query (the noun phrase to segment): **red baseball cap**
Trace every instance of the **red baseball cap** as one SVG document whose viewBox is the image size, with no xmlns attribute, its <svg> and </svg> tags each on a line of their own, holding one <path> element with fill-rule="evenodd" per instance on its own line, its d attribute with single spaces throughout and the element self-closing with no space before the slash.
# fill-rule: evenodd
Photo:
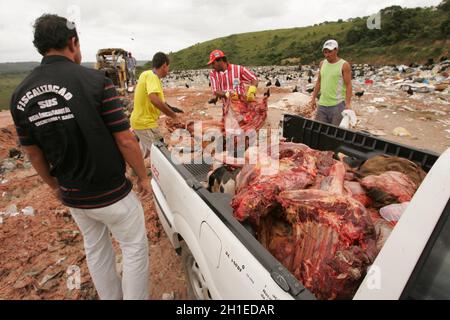
<svg viewBox="0 0 450 320">
<path fill-rule="evenodd" d="M 223 51 L 219 50 L 215 50 L 210 53 L 210 62 L 209 60 L 208 65 L 212 64 L 216 59 L 220 58 L 225 57 L 225 55 Z"/>
</svg>

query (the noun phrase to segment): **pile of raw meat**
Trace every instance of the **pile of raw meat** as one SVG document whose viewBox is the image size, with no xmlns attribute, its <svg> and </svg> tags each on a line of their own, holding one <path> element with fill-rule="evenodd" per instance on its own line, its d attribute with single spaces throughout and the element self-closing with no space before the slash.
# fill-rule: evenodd
<svg viewBox="0 0 450 320">
<path fill-rule="evenodd" d="M 242 135 L 246 135 L 249 131 L 258 132 L 262 127 L 267 119 L 268 105 L 268 95 L 262 99 L 258 99 L 253 102 L 248 102 L 243 98 L 236 100 L 228 99 L 225 103 L 223 111 L 223 116 L 220 121 L 214 120 L 194 121 L 189 120 L 174 122 L 170 119 L 166 121 L 169 132 L 173 132 L 178 129 L 184 129 L 188 130 L 191 136 L 191 141 L 185 141 L 186 145 L 193 144 L 197 141 L 203 141 L 205 136 L 211 135 L 221 135 L 225 138 L 229 135 L 237 136 Z M 201 125 L 201 132 L 196 131 L 196 126 Z M 175 141 L 171 144 L 179 145 L 180 141 Z"/>
<path fill-rule="evenodd" d="M 379 156 L 369 160 L 359 168 L 351 168 L 345 161 L 335 160 L 333 152 L 324 152 L 311 149 L 305 145 L 290 143 L 280 143 L 278 152 L 279 160 L 278 170 L 264 170 L 274 157 L 259 153 L 257 165 L 244 165 L 236 180 L 236 194 L 232 202 L 235 217 L 240 221 L 249 220 L 256 231 L 258 240 L 298 279 L 319 299 L 348 299 L 352 298 L 364 277 L 368 267 L 372 264 L 395 224 L 425 176 L 421 168 L 409 161 L 401 158 Z M 249 149 L 248 153 L 255 152 Z"/>
</svg>

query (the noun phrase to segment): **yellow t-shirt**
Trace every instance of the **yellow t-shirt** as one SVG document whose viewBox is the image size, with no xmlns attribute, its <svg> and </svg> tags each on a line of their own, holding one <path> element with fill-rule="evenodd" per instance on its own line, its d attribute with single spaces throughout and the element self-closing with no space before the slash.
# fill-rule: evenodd
<svg viewBox="0 0 450 320">
<path fill-rule="evenodd" d="M 148 97 L 152 93 L 157 94 L 161 101 L 165 102 L 165 98 L 163 92 L 162 83 L 158 76 L 151 70 L 142 73 L 140 76 L 136 87 L 134 99 L 134 108 L 130 120 L 132 129 L 139 130 L 153 129 L 159 127 L 157 122 L 160 115 L 160 110 L 153 105 Z"/>
</svg>

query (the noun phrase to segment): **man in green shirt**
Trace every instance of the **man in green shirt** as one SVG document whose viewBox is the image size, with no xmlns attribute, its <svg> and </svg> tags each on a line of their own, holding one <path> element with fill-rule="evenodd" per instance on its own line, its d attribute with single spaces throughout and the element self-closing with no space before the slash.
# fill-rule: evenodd
<svg viewBox="0 0 450 320">
<path fill-rule="evenodd" d="M 326 59 L 320 63 L 320 68 L 319 75 L 312 97 L 311 103 L 316 107 L 316 99 L 320 91 L 321 94 L 317 111 L 316 120 L 338 126 L 341 122 L 343 118 L 342 112 L 346 109 L 351 110 L 352 87 L 351 78 L 351 67 L 349 63 L 338 56 L 339 48 L 338 44 L 336 40 L 327 40 L 323 47 L 323 53 Z"/>
</svg>

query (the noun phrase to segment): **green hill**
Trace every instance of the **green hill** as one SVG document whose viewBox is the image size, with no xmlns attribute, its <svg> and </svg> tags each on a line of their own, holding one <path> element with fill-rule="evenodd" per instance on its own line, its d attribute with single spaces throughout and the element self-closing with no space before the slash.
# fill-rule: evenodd
<svg viewBox="0 0 450 320">
<path fill-rule="evenodd" d="M 265 31 L 231 35 L 191 46 L 175 53 L 170 53 L 172 69 L 191 69 L 204 68 L 211 51 L 218 48 L 226 52 L 230 60 L 240 64 L 249 65 L 277 65 L 282 64 L 292 59 L 292 62 L 305 64 L 316 63 L 322 58 L 321 47 L 324 41 L 330 38 L 334 38 L 340 42 L 342 56 L 354 63 L 366 63 L 385 64 L 398 63 L 425 62 L 430 58 L 439 59 L 449 47 L 450 41 L 450 0 L 444 0 L 438 7 L 416 8 L 403 8 L 399 6 L 389 7 L 381 11 L 381 30 L 368 30 L 367 25 L 367 17 L 351 19 L 347 21 L 327 22 L 308 27 Z"/>
<path fill-rule="evenodd" d="M 3 110 L 9 109 L 9 107 L 11 96 L 14 90 L 19 84 L 27 75 L 28 73 L 24 72 L 20 73 L 19 71 L 15 73 L 5 74 L 0 74 L 0 111 Z"/>
</svg>

